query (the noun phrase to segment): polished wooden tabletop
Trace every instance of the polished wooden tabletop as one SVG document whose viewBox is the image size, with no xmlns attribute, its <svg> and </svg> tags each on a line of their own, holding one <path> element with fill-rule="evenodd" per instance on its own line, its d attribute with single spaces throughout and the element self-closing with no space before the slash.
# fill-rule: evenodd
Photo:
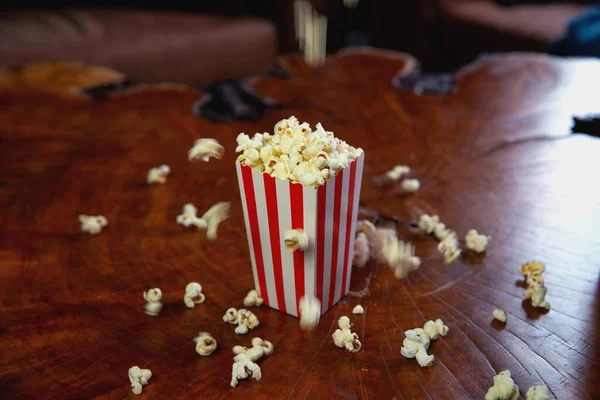
<svg viewBox="0 0 600 400">
<path fill-rule="evenodd" d="M 262 121 L 216 124 L 191 116 L 190 106 L 201 93 L 181 86 L 149 87 L 122 92 L 97 103 L 73 94 L 72 88 L 42 92 L 27 84 L 4 85 L 0 100 L 0 391 L 1 398 L 133 398 L 127 374 L 132 365 L 151 369 L 153 376 L 139 398 L 211 398 L 482 399 L 497 372 L 509 368 L 523 398 L 529 386 L 546 384 L 557 399 L 600 399 L 599 339 L 600 213 L 600 141 L 587 135 L 570 133 L 572 116 L 600 111 L 600 61 L 562 60 L 531 54 L 499 55 L 464 68 L 457 76 L 457 92 L 448 96 L 417 95 L 391 87 L 392 76 L 417 67 L 408 55 L 363 49 L 330 57 L 321 69 L 308 68 L 298 56 L 281 60 L 295 78 L 288 80 L 264 77 L 253 80 L 254 87 L 284 104 L 282 108 L 266 112 Z M 299 331 L 297 319 L 266 307 L 255 308 L 261 326 L 242 337 L 221 319 L 227 307 L 240 307 L 253 282 L 234 163 L 236 134 L 271 131 L 275 122 L 290 115 L 325 128 L 365 151 L 366 159 L 361 201 L 371 209 L 402 222 L 416 222 L 420 213 L 437 214 L 462 237 L 472 228 L 494 237 L 486 256 L 464 256 L 445 266 L 433 240 L 399 223 L 398 236 L 415 244 L 423 265 L 404 280 L 397 280 L 389 268 L 372 262 L 352 272 L 351 293 L 323 316 L 315 332 Z M 432 343 L 433 367 L 425 369 L 400 354 L 404 331 L 439 317 L 451 328 L 448 335 Z M 234 389 L 229 387 L 234 344 L 248 345 L 255 335 L 274 342 L 275 353 L 261 360 L 262 381 L 243 381 Z M 217 242 L 207 241 L 204 233 L 182 227 L 174 221 L 185 203 L 192 202 L 202 211 L 217 201 L 232 201 L 232 216 L 220 226 Z M 517 269 L 531 258 L 545 262 L 550 312 L 534 308 L 523 298 L 523 280 Z M 422 184 L 418 192 L 408 195 L 393 187 L 380 187 L 376 178 L 396 164 L 408 164 Z M 356 355 L 334 346 L 331 336 L 341 315 L 349 315 L 364 346 Z M 186 152 L 199 137 L 216 137 L 226 148 L 224 159 L 190 164 Z M 162 288 L 164 308 L 158 318 L 144 314 L 142 291 L 155 287 Z M 80 232 L 78 214 L 105 215 L 110 224 L 98 236 Z M 192 339 L 201 331 L 211 332 L 220 345 L 211 357 L 198 356 Z M 191 310 L 184 306 L 184 287 L 189 281 L 201 282 L 207 301 Z M 166 184 L 146 185 L 148 168 L 167 163 L 173 169 Z M 503 308 L 509 316 L 507 325 L 491 321 L 493 308 Z M 361 316 L 350 315 L 355 304 L 362 304 L 366 312 Z"/>
</svg>

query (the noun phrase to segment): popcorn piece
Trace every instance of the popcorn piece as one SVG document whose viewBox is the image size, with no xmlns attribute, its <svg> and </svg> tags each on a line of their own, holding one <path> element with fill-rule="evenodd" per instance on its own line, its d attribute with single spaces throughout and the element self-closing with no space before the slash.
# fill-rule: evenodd
<svg viewBox="0 0 600 400">
<path fill-rule="evenodd" d="M 462 253 L 458 246 L 458 240 L 455 232 L 452 232 L 438 244 L 438 251 L 444 256 L 444 260 L 447 265 L 451 263 Z"/>
<path fill-rule="evenodd" d="M 321 304 L 319 300 L 315 297 L 309 297 L 305 296 L 300 299 L 299 303 L 300 315 L 299 325 L 302 330 L 313 330 L 319 323 L 321 312 Z"/>
<path fill-rule="evenodd" d="M 197 211 L 196 207 L 192 204 L 189 203 L 184 205 L 182 214 L 178 215 L 176 219 L 177 223 L 185 227 L 189 227 L 193 225 L 200 229 L 206 229 L 207 225 L 205 220 L 197 217 Z"/>
<path fill-rule="evenodd" d="M 504 311 L 500 309 L 496 309 L 492 312 L 494 319 L 495 319 L 501 322 L 502 322 L 506 323 L 507 319 L 507 315 L 506 315 L 505 311 Z"/>
<path fill-rule="evenodd" d="M 421 261 L 418 257 L 414 256 L 415 248 L 411 243 L 406 243 L 398 239 L 395 234 L 387 236 L 386 255 L 386 259 L 389 267 L 394 269 L 396 278 L 401 279 L 407 277 L 409 273 L 417 269 L 420 265 Z"/>
<path fill-rule="evenodd" d="M 448 237 L 452 232 L 451 230 L 447 229 L 444 223 L 440 222 L 435 227 L 433 232 L 435 237 L 439 240 L 442 241 Z"/>
<path fill-rule="evenodd" d="M 232 388 L 237 386 L 239 380 L 250 378 L 255 378 L 258 382 L 262 378 L 261 369 L 257 364 L 252 361 L 248 360 L 242 360 L 244 361 L 234 362 L 232 369 L 232 379 L 230 385 Z"/>
<path fill-rule="evenodd" d="M 363 314 L 364 314 L 364 308 L 359 304 L 354 307 L 352 313 L 356 315 Z"/>
<path fill-rule="evenodd" d="M 485 396 L 485 400 L 516 400 L 519 396 L 519 387 L 516 385 L 511 377 L 511 374 L 509 370 L 504 370 L 494 377 L 494 384 L 487 392 Z"/>
<path fill-rule="evenodd" d="M 365 233 L 359 232 L 355 239 L 354 246 L 353 261 L 353 265 L 360 267 L 364 267 L 369 260 L 370 256 L 370 251 L 368 239 Z"/>
<path fill-rule="evenodd" d="M 309 245 L 309 241 L 308 237 L 304 231 L 300 229 L 293 229 L 285 232 L 284 237 L 283 236 L 284 241 L 285 249 L 289 251 L 295 251 L 299 249 L 303 251 L 307 249 Z"/>
<path fill-rule="evenodd" d="M 229 308 L 223 317 L 223 321 L 231 324 L 238 325 L 235 329 L 235 334 L 246 334 L 250 330 L 254 329 L 259 325 L 259 321 L 255 314 L 245 309 L 236 310 L 235 308 Z"/>
<path fill-rule="evenodd" d="M 401 182 L 401 186 L 405 191 L 410 192 L 414 192 L 418 191 L 420 187 L 420 183 L 419 180 L 415 179 L 406 179 Z"/>
<path fill-rule="evenodd" d="M 202 287 L 199 283 L 195 282 L 191 282 L 185 287 L 184 301 L 185 305 L 189 308 L 194 308 L 196 304 L 202 304 L 205 300 L 205 296 L 202 292 Z"/>
<path fill-rule="evenodd" d="M 395 238 L 397 241 L 397 235 L 395 230 L 387 228 L 377 228 L 367 236 L 369 237 L 370 251 L 371 255 L 376 261 L 381 262 L 387 262 L 387 247 Z"/>
<path fill-rule="evenodd" d="M 251 290 L 251 292 L 250 290 L 245 298 L 244 297 L 243 304 L 247 307 L 256 306 L 260 306 L 263 304 L 264 300 L 261 298 L 256 290 Z"/>
<path fill-rule="evenodd" d="M 345 348 L 351 352 L 354 353 L 358 352 L 362 347 L 362 343 L 361 343 L 357 334 L 350 331 L 350 326 L 351 326 L 349 318 L 347 316 L 343 316 L 338 320 L 338 324 L 339 328 L 332 335 L 332 337 L 336 346 L 340 348 Z"/>
<path fill-rule="evenodd" d="M 217 239 L 217 231 L 219 224 L 228 218 L 230 213 L 231 203 L 229 202 L 219 202 L 212 206 L 202 217 L 203 220 L 206 221 L 207 227 L 207 239 L 212 241 Z"/>
<path fill-rule="evenodd" d="M 376 227 L 370 221 L 366 220 L 361 220 L 357 221 L 357 227 L 356 229 L 358 233 L 364 233 L 367 237 L 367 239 L 370 239 L 371 234 L 376 230 Z"/>
<path fill-rule="evenodd" d="M 91 216 L 80 214 L 78 218 L 81 224 L 81 231 L 88 232 L 93 235 L 100 233 L 102 230 L 102 228 L 108 224 L 107 219 L 103 216 Z"/>
<path fill-rule="evenodd" d="M 541 386 L 534 386 L 529 388 L 526 394 L 526 400 L 550 400 L 552 399 L 551 394 L 547 386 L 543 385 L 539 385 Z"/>
<path fill-rule="evenodd" d="M 201 160 L 207 162 L 212 157 L 220 160 L 224 153 L 224 149 L 217 140 L 213 139 L 206 138 L 202 138 L 195 141 L 193 146 L 188 152 L 188 160 L 190 161 Z"/>
<path fill-rule="evenodd" d="M 193 339 L 196 344 L 196 351 L 202 356 L 209 356 L 215 351 L 217 347 L 217 343 L 210 333 L 202 332 L 197 336 Z"/>
<path fill-rule="evenodd" d="M 435 215 L 434 216 L 430 216 L 426 214 L 424 214 L 419 217 L 419 228 L 426 232 L 428 234 L 429 234 L 433 233 L 436 227 L 440 222 L 439 216 Z"/>
<path fill-rule="evenodd" d="M 238 311 L 234 308 L 229 308 L 223 317 L 223 321 L 232 324 L 238 324 Z"/>
<path fill-rule="evenodd" d="M 468 232 L 465 238 L 466 242 L 468 248 L 478 253 L 481 253 L 485 251 L 492 238 L 491 236 L 480 235 L 476 230 L 472 229 L 468 231 Z"/>
<path fill-rule="evenodd" d="M 256 361 L 260 359 L 264 355 L 272 355 L 274 348 L 273 344 L 269 341 L 263 340 L 260 338 L 256 337 L 252 339 L 252 347 L 250 348 L 245 347 L 241 346 L 234 346 L 233 351 L 236 356 L 234 359 L 236 362 L 244 360 Z"/>
<path fill-rule="evenodd" d="M 523 275 L 528 276 L 532 275 L 535 273 L 543 273 L 545 270 L 545 264 L 542 262 L 531 260 L 521 266 L 520 271 Z"/>
<path fill-rule="evenodd" d="M 424 329 L 417 328 L 417 329 L 405 331 L 405 337 L 401 351 L 402 355 L 407 358 L 416 358 L 421 367 L 431 367 L 435 356 L 427 354 L 431 339 Z"/>
<path fill-rule="evenodd" d="M 131 384 L 132 390 L 134 394 L 138 395 L 142 393 L 142 387 L 148 383 L 148 381 L 152 376 L 152 372 L 148 369 L 141 369 L 137 366 L 132 366 L 128 372 L 128 376 Z"/>
<path fill-rule="evenodd" d="M 410 168 L 407 166 L 400 165 L 396 165 L 394 168 L 387 172 L 386 173 L 386 177 L 393 181 L 397 181 L 399 180 L 410 173 Z"/>
<path fill-rule="evenodd" d="M 163 306 L 160 301 L 162 298 L 162 291 L 158 288 L 154 288 L 143 292 L 143 297 L 147 302 L 144 307 L 145 309 L 145 313 L 152 316 L 158 316 L 161 311 Z"/>
<path fill-rule="evenodd" d="M 150 169 L 147 175 L 147 184 L 160 183 L 166 183 L 167 179 L 167 176 L 170 172 L 170 167 L 166 165 L 161 165 L 161 166 Z"/>
<path fill-rule="evenodd" d="M 442 337 L 446 336 L 449 330 L 448 326 L 444 325 L 443 321 L 441 319 L 437 319 L 435 322 L 431 320 L 425 323 L 423 329 L 425 333 L 429 336 L 431 340 L 437 340 L 441 335 Z"/>
</svg>

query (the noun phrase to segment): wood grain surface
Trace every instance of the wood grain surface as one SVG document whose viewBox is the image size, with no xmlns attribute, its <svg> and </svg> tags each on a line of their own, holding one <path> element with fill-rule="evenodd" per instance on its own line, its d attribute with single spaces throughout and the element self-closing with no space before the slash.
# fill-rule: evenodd
<svg viewBox="0 0 600 400">
<path fill-rule="evenodd" d="M 314 71 L 295 55 L 281 60 L 296 76 L 290 80 L 255 78 L 254 87 L 284 103 L 283 109 L 268 111 L 262 121 L 218 125 L 191 116 L 190 106 L 201 93 L 190 89 L 152 87 L 124 92 L 100 102 L 27 90 L 6 90 L 0 94 L 0 345 L 0 398 L 132 398 L 127 372 L 132 365 L 152 369 L 153 377 L 138 398 L 482 399 L 497 372 L 509 368 L 524 397 L 529 386 L 546 384 L 557 399 L 600 399 L 599 341 L 600 209 L 600 141 L 570 132 L 571 116 L 600 111 L 600 61 L 562 60 L 528 54 L 502 55 L 470 66 L 459 72 L 457 94 L 446 97 L 418 96 L 392 88 L 390 81 L 397 72 L 416 67 L 414 60 L 404 54 L 363 50 L 331 56 L 324 67 Z M 446 267 L 433 240 L 399 224 L 399 236 L 414 243 L 424 264 L 406 279 L 398 281 L 386 266 L 373 263 L 352 272 L 351 294 L 322 317 L 317 331 L 299 331 L 297 319 L 264 307 L 254 309 L 261 326 L 243 337 L 221 319 L 227 307 L 240 307 L 253 282 L 234 164 L 236 134 L 271 131 L 276 121 L 291 114 L 314 125 L 319 122 L 345 140 L 366 150 L 366 166 L 361 200 L 372 209 L 405 222 L 415 222 L 421 213 L 437 214 L 462 237 L 471 227 L 494 237 L 486 256 L 465 256 Z M 399 354 L 405 331 L 440 317 L 451 328 L 448 336 L 432 343 L 433 367 L 426 369 Z M 242 381 L 234 390 L 229 387 L 234 344 L 248 345 L 254 335 L 275 343 L 275 353 L 261 360 L 262 381 Z M 232 201 L 232 216 L 220 226 L 218 242 L 207 242 L 204 233 L 182 227 L 174 221 L 185 203 L 192 202 L 202 211 L 217 201 Z M 523 282 L 517 268 L 531 258 L 545 261 L 550 312 L 540 312 L 523 299 Z M 374 178 L 398 163 L 410 165 L 422 188 L 410 195 L 376 185 Z M 335 347 L 331 338 L 338 317 L 349 315 L 365 347 L 356 355 Z M 226 148 L 225 158 L 207 163 L 188 163 L 186 153 L 197 137 L 216 137 Z M 110 225 L 97 237 L 81 232 L 77 216 L 81 213 L 106 216 Z M 164 308 L 157 318 L 144 314 L 142 292 L 153 287 L 162 288 Z M 212 332 L 220 347 L 210 358 L 197 355 L 192 339 L 201 331 Z M 183 303 L 184 287 L 189 281 L 200 281 L 208 300 L 190 310 Z M 147 169 L 165 163 L 173 169 L 165 185 L 145 185 Z M 509 314 L 506 327 L 492 321 L 492 309 L 501 307 Z M 351 309 L 360 302 L 367 312 L 361 316 L 351 316 Z"/>
</svg>

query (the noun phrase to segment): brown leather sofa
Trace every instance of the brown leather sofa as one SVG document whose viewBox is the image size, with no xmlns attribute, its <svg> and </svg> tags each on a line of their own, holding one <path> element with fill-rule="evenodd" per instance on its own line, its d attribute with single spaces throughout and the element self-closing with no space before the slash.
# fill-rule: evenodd
<svg viewBox="0 0 600 400">
<path fill-rule="evenodd" d="M 373 1 L 373 12 L 374 30 L 372 36 L 372 44 L 379 46 L 410 52 L 422 60 L 428 69 L 445 69 L 454 68 L 469 62 L 482 52 L 527 51 L 544 52 L 549 44 L 558 39 L 565 33 L 568 22 L 584 10 L 586 5 L 571 2 L 544 4 L 527 4 L 505 7 L 492 0 L 407 0 L 395 2 Z"/>
<path fill-rule="evenodd" d="M 125 73 L 133 80 L 143 82 L 180 82 L 203 85 L 219 80 L 240 78 L 250 75 L 265 72 L 274 66 L 277 52 L 278 31 L 274 22 L 268 19 L 254 16 L 219 16 L 211 14 L 120 9 L 105 10 L 97 9 L 68 9 L 60 10 L 4 12 L 0 14 L 0 65 L 17 65 L 38 61 L 75 61 L 111 67 Z"/>
</svg>

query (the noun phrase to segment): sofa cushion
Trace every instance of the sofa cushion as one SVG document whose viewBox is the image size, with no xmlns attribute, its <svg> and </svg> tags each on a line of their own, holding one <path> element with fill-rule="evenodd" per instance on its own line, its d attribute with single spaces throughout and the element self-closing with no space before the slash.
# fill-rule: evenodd
<svg viewBox="0 0 600 400">
<path fill-rule="evenodd" d="M 252 17 L 237 18 L 188 13 L 139 11 L 135 10 L 66 10 L 57 12 L 43 11 L 24 11 L 13 13 L 3 13 L 0 17 L 0 60 L 5 65 L 17 65 L 30 62 L 62 60 L 77 61 L 114 68 L 127 74 L 134 80 L 148 82 L 181 82 L 204 85 L 217 80 L 237 78 L 266 71 L 275 64 L 276 44 L 276 28 L 269 21 Z"/>
</svg>

